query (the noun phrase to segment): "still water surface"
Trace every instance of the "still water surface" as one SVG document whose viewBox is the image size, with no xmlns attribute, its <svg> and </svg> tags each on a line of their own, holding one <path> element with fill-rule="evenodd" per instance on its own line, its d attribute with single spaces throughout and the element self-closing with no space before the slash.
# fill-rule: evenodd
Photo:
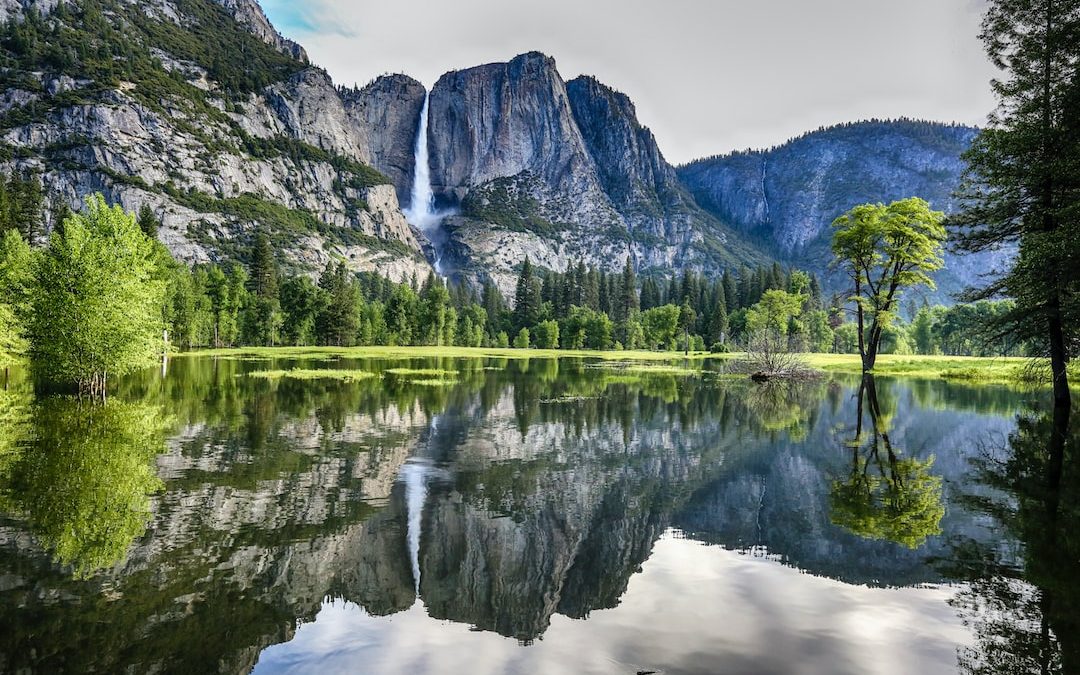
<svg viewBox="0 0 1080 675">
<path fill-rule="evenodd" d="M 303 360 L 193 357 L 173 360 L 166 373 L 125 380 L 104 407 L 62 398 L 36 398 L 17 375 L 0 396 L 0 672 L 333 673 L 976 673 L 1077 672 L 1078 572 L 1076 475 L 1070 442 L 1063 469 L 1047 482 L 1049 423 L 1042 394 L 928 381 L 833 379 L 797 385 L 763 387 L 718 376 L 576 360 L 434 359 Z M 359 380 L 260 377 L 257 372 L 295 368 L 367 371 Z"/>
</svg>

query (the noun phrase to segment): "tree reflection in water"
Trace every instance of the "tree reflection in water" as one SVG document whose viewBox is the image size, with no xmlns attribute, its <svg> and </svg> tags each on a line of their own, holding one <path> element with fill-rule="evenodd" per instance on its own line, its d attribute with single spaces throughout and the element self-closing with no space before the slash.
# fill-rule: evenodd
<svg viewBox="0 0 1080 675">
<path fill-rule="evenodd" d="M 994 527 L 1020 544 L 1016 547 L 991 546 L 960 538 L 955 543 L 949 573 L 969 582 L 953 601 L 967 625 L 975 630 L 975 645 L 958 653 L 962 672 L 981 675 L 1060 674 L 1080 673 L 1080 506 L 1080 476 L 1076 464 L 1078 432 L 1070 426 L 1071 408 L 1064 406 L 1051 411 L 1018 415 L 1016 431 L 1011 434 L 1004 452 L 989 450 L 974 463 L 983 490 L 962 496 L 965 505 L 989 517 Z"/>
<path fill-rule="evenodd" d="M 58 563 L 70 567 L 74 575 L 83 579 L 122 560 L 131 543 L 144 533 L 151 516 L 149 496 L 165 487 L 154 471 L 153 458 L 164 449 L 164 422 L 160 407 L 112 400 L 104 404 L 66 397 L 47 397 L 32 404 L 26 442 L 13 453 L 0 481 L 10 502 L 5 510 L 24 513 L 39 544 L 52 552 Z"/>
<path fill-rule="evenodd" d="M 858 392 L 857 417 L 854 435 L 846 444 L 852 452 L 850 473 L 844 478 L 833 481 L 829 500 L 832 522 L 866 538 L 889 540 L 914 549 L 920 547 L 928 537 L 941 533 L 941 521 L 945 511 L 942 499 L 942 478 L 930 473 L 935 460 L 933 456 L 921 460 L 911 457 L 901 457 L 901 452 L 892 445 L 889 435 L 893 414 L 881 406 L 874 377 L 870 375 L 863 378 Z M 868 411 L 871 423 L 869 437 L 863 436 L 864 409 Z"/>
</svg>

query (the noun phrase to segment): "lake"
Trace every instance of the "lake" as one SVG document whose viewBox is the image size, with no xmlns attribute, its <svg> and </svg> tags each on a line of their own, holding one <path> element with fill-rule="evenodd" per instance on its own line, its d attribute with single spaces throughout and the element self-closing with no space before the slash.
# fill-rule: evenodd
<svg viewBox="0 0 1080 675">
<path fill-rule="evenodd" d="M 159 371 L 124 379 L 105 405 L 34 395 L 18 372 L 0 393 L 0 673 L 751 673 L 892 674 L 1076 672 L 1080 665 L 1080 544 L 1074 438 L 1056 446 L 1045 393 L 935 381 L 836 377 L 802 383 L 756 385 L 724 374 L 723 362 L 647 364 L 582 359 L 428 358 L 352 358 L 327 354 L 311 358 L 181 357 Z"/>
</svg>

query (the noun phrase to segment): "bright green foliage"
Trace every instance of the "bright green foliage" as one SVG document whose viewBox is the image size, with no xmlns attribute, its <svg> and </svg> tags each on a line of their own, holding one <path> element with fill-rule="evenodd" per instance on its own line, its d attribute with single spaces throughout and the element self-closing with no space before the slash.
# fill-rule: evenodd
<svg viewBox="0 0 1080 675">
<path fill-rule="evenodd" d="M 802 295 L 774 289 L 765 292 L 760 302 L 747 310 L 745 331 L 752 334 L 761 331 L 774 331 L 779 335 L 784 336 L 788 335 L 791 320 L 800 316 L 806 297 Z"/>
<path fill-rule="evenodd" d="M 942 250 L 946 235 L 943 225 L 944 214 L 932 210 L 925 200 L 913 197 L 888 204 L 864 204 L 854 208 L 834 221 L 833 245 L 834 263 L 850 280 L 852 293 L 849 299 L 855 306 L 864 370 L 872 371 L 884 331 L 895 318 L 903 289 L 921 285 L 933 288 L 934 283 L 928 274 L 943 267 Z"/>
<path fill-rule="evenodd" d="M 0 239 L 0 368 L 6 367 L 18 357 L 26 352 L 27 344 L 25 333 L 26 322 L 29 316 L 30 295 L 35 257 L 29 246 L 16 229 L 11 229 L 4 233 Z"/>
<path fill-rule="evenodd" d="M 516 336 L 513 342 L 513 347 L 519 349 L 526 349 L 530 347 L 530 331 L 526 328 L 522 328 Z"/>
<path fill-rule="evenodd" d="M 866 538 L 889 540 L 916 550 L 928 537 L 942 533 L 940 523 L 944 513 L 942 501 L 942 478 L 931 473 L 934 461 L 933 456 L 923 461 L 912 458 L 894 459 L 885 466 L 875 460 L 872 464 L 860 455 L 846 480 L 834 481 L 830 498 L 832 522 Z"/>
<path fill-rule="evenodd" d="M 842 324 L 834 329 L 834 352 L 842 354 L 853 354 L 858 353 L 859 348 L 858 339 L 858 330 L 855 324 L 850 322 Z"/>
<path fill-rule="evenodd" d="M 132 542 L 144 532 L 151 516 L 149 495 L 164 487 L 154 470 L 153 457 L 164 450 L 165 418 L 158 407 L 110 400 L 106 403 L 93 403 L 65 397 L 48 397 L 35 404 L 32 415 L 33 443 L 11 466 L 3 480 L 19 500 L 14 507 L 27 514 L 40 542 L 51 551 L 60 564 L 71 567 L 76 577 L 87 577 L 96 571 L 121 561 Z"/>
<path fill-rule="evenodd" d="M 934 353 L 934 342 L 933 327 L 934 321 L 929 309 L 925 307 L 918 311 L 912 323 L 911 330 L 916 348 L 918 354 L 927 355 Z"/>
<path fill-rule="evenodd" d="M 452 344 L 452 337 L 454 332 L 451 328 L 448 335 L 448 315 L 451 309 L 449 292 L 445 284 L 432 273 L 425 282 L 420 295 L 420 314 L 419 319 L 422 329 L 421 344 L 442 346 Z"/>
<path fill-rule="evenodd" d="M 311 345 L 316 343 L 316 320 L 320 313 L 323 298 L 318 287 L 306 276 L 288 277 L 281 285 L 280 294 L 281 306 L 284 318 L 281 334 L 281 343 L 295 346 Z"/>
<path fill-rule="evenodd" d="M 569 349 L 610 349 L 613 345 L 614 324 L 606 313 L 579 306 L 572 306 L 566 318 L 561 322 L 559 334 L 561 347 Z"/>
<path fill-rule="evenodd" d="M 215 265 L 209 269 L 207 281 L 207 291 L 210 301 L 212 320 L 212 343 L 215 347 L 232 346 L 239 343 L 241 322 L 240 314 L 247 301 L 248 294 L 246 288 L 248 276 L 246 270 L 238 265 L 232 265 L 225 269 Z"/>
<path fill-rule="evenodd" d="M 835 337 L 833 328 L 829 324 L 827 311 L 822 310 L 812 310 L 806 314 L 805 324 L 808 343 L 807 347 L 810 351 L 824 353 L 832 352 Z"/>
<path fill-rule="evenodd" d="M 559 325 L 554 319 L 541 322 L 535 326 L 532 332 L 534 337 L 535 347 L 542 349 L 557 349 L 559 346 Z"/>
<path fill-rule="evenodd" d="M 31 367 L 40 380 L 62 386 L 77 386 L 81 391 L 103 392 L 107 375 L 121 375 L 153 364 L 163 351 L 161 310 L 164 300 L 165 285 L 157 279 L 153 244 L 139 229 L 134 217 L 119 207 L 109 207 L 100 195 L 88 197 L 85 211 L 70 217 L 65 223 L 63 236 L 54 234 L 37 267 L 29 332 Z"/>
<path fill-rule="evenodd" d="M 669 304 L 647 310 L 641 313 L 641 323 L 643 331 L 644 348 L 651 349 L 674 350 L 676 337 L 679 327 L 680 307 Z"/>
<path fill-rule="evenodd" d="M 934 462 L 933 456 L 923 460 L 901 456 L 891 443 L 889 432 L 895 410 L 895 401 L 889 398 L 879 399 L 873 375 L 865 375 L 858 394 L 857 417 L 853 439 L 844 443 L 852 452 L 852 463 L 848 476 L 833 481 L 830 497 L 831 521 L 863 537 L 892 541 L 913 549 L 922 545 L 928 537 L 942 533 L 940 524 L 945 511 L 942 499 L 942 478 L 931 473 Z M 869 434 L 863 431 L 863 410 L 869 414 L 870 422 Z"/>
</svg>

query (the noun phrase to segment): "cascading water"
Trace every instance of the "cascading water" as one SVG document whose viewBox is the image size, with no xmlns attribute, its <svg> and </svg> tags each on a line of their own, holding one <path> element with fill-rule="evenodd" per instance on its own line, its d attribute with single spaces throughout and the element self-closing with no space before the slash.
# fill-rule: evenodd
<svg viewBox="0 0 1080 675">
<path fill-rule="evenodd" d="M 445 241 L 445 234 L 441 228 L 442 219 L 448 214 L 436 210 L 430 172 L 428 135 L 430 94 L 426 94 L 422 108 L 417 136 L 414 148 L 414 173 L 409 206 L 404 211 L 407 221 L 428 237 L 434 251 L 432 264 L 437 274 L 443 277 L 442 252 Z"/>
</svg>

